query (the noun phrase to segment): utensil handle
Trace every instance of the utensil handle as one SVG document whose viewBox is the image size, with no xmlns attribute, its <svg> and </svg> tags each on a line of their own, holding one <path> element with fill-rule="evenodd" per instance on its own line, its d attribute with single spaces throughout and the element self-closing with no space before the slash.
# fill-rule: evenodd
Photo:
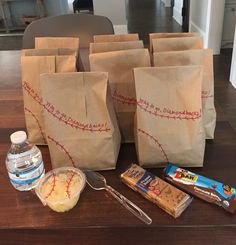
<svg viewBox="0 0 236 245">
<path fill-rule="evenodd" d="M 137 206 L 132 202 L 129 200 L 124 196 L 110 186 L 106 186 L 106 190 L 111 193 L 111 195 L 115 198 L 127 209 L 137 217 L 141 220 L 147 224 L 151 224 L 152 223 L 152 219 L 144 212 Z"/>
</svg>

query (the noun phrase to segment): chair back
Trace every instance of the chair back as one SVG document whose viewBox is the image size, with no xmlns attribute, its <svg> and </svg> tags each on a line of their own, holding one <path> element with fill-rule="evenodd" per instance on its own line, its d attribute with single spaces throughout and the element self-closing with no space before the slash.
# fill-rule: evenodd
<svg viewBox="0 0 236 245">
<path fill-rule="evenodd" d="M 80 37 L 80 48 L 88 48 L 90 42 L 93 42 L 93 36 L 101 34 L 114 34 L 113 24 L 107 17 L 87 14 L 78 13 L 80 14 L 71 14 L 55 16 L 48 17 L 32 22 L 25 30 L 23 37 L 23 49 L 28 49 L 35 48 L 34 41 L 35 43 L 35 37 Z"/>
</svg>

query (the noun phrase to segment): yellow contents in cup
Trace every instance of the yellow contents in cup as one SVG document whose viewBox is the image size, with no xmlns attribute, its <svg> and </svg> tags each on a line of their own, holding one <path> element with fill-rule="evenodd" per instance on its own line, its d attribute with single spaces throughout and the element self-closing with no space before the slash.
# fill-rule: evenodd
<svg viewBox="0 0 236 245">
<path fill-rule="evenodd" d="M 40 182 L 36 188 L 36 192 L 40 199 L 44 205 L 48 205 L 51 209 L 57 212 L 64 212 L 69 210 L 73 208 L 76 204 L 80 196 L 80 194 L 84 187 L 85 183 L 85 177 L 83 173 L 78 169 L 70 167 L 64 167 L 55 169 L 46 174 L 44 178 Z"/>
</svg>

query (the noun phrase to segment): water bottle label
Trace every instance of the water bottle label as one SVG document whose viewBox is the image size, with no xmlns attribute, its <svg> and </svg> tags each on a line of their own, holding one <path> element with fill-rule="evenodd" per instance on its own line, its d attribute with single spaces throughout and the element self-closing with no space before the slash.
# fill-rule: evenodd
<svg viewBox="0 0 236 245">
<path fill-rule="evenodd" d="M 10 178 L 10 181 L 14 184 L 21 185 L 30 184 L 37 180 L 38 179 L 43 175 L 45 170 L 44 169 L 44 165 L 42 161 L 33 168 L 27 171 L 22 172 L 8 173 Z"/>
</svg>

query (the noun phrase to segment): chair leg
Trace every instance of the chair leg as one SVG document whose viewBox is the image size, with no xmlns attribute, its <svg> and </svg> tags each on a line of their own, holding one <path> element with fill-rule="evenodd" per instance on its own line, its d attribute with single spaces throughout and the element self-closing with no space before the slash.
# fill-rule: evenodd
<svg viewBox="0 0 236 245">
<path fill-rule="evenodd" d="M 76 8 L 74 4 L 73 5 L 73 12 L 76 13 Z"/>
</svg>

